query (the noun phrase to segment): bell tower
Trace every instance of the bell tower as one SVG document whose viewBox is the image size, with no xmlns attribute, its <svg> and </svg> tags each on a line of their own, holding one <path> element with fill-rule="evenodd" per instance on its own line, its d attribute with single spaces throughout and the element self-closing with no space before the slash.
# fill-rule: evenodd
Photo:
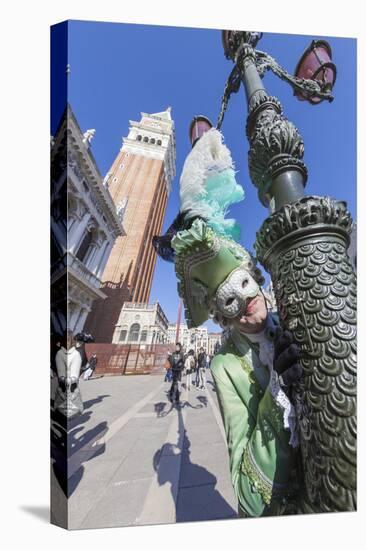
<svg viewBox="0 0 366 550">
<path fill-rule="evenodd" d="M 101 289 L 107 298 L 96 303 L 87 320 L 87 328 L 94 336 L 96 342 L 112 342 L 113 335 L 124 301 L 148 303 L 156 260 L 156 253 L 152 245 L 152 237 L 161 232 L 168 198 L 175 173 L 176 148 L 175 143 L 174 122 L 171 117 L 171 110 L 169 106 L 165 111 L 153 114 L 141 113 L 141 122 L 129 121 L 129 135 L 123 138 L 123 144 L 104 180 L 104 184 L 108 189 L 118 210 L 124 210 L 123 221 L 126 235 L 117 238 L 103 273 Z"/>
</svg>

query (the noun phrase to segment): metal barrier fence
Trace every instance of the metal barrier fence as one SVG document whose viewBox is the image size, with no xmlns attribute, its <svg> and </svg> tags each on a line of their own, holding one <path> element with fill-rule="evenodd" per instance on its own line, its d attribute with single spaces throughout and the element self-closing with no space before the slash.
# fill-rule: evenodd
<svg viewBox="0 0 366 550">
<path fill-rule="evenodd" d="M 123 375 L 140 374 L 160 374 L 164 372 L 164 367 L 168 354 L 174 350 L 174 344 L 139 345 L 90 343 L 86 345 L 86 352 L 88 357 L 95 353 L 97 357 L 97 365 L 95 370 L 95 374 Z"/>
</svg>

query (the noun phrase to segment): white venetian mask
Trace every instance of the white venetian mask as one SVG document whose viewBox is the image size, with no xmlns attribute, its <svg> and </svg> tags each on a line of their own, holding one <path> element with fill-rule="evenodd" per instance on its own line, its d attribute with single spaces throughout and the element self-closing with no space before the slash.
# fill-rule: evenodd
<svg viewBox="0 0 366 550">
<path fill-rule="evenodd" d="M 239 267 L 232 272 L 218 288 L 210 305 L 210 315 L 222 325 L 222 318 L 233 319 L 242 313 L 244 313 L 247 306 L 248 300 L 254 297 L 260 292 L 260 288 L 254 279 L 245 268 Z"/>
</svg>

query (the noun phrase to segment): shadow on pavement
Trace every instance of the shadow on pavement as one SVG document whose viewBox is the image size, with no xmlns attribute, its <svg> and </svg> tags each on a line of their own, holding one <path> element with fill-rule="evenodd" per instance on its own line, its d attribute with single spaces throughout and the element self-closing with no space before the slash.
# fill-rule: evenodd
<svg viewBox="0 0 366 550">
<path fill-rule="evenodd" d="M 212 391 L 216 393 L 216 391 L 215 386 L 213 382 L 209 380 L 207 380 L 207 384 L 210 384 L 212 387 Z"/>
<path fill-rule="evenodd" d="M 108 429 L 107 421 L 103 421 L 96 426 L 84 432 L 83 433 L 84 425 L 90 418 L 92 414 L 92 410 L 85 411 L 85 409 L 91 409 L 95 404 L 100 403 L 110 395 L 100 395 L 94 399 L 84 402 L 84 413 L 67 421 L 66 417 L 61 414 L 53 408 L 53 404 L 51 401 L 51 462 L 54 474 L 64 494 L 67 498 L 72 495 L 82 478 L 84 471 L 83 463 L 105 452 L 105 444 L 93 445 L 96 440 L 101 439 Z M 82 432 L 80 436 L 76 436 Z"/>
<path fill-rule="evenodd" d="M 181 401 L 178 403 L 170 403 L 170 408 L 166 410 L 166 407 L 169 403 L 165 401 L 161 401 L 154 404 L 154 410 L 158 418 L 165 417 L 174 409 L 181 409 L 186 408 L 199 409 L 205 407 L 207 407 L 208 401 L 207 397 L 203 395 L 196 395 L 196 398 L 199 403 L 197 406 L 193 405 L 187 400 Z M 169 393 L 170 392 L 166 392 L 168 397 Z"/>
<path fill-rule="evenodd" d="M 207 397 L 206 397 L 202 395 L 198 395 L 200 396 L 196 396 L 196 399 L 200 402 L 202 406 L 207 407 L 208 400 Z"/>
<path fill-rule="evenodd" d="M 198 521 L 218 519 L 231 519 L 237 517 L 237 513 L 216 488 L 217 480 L 216 476 L 200 465 L 190 462 L 190 450 L 191 444 L 183 422 L 182 407 L 177 406 L 178 424 L 177 443 L 167 443 L 155 452 L 153 459 L 154 469 L 157 473 L 158 484 L 161 486 L 169 482 L 172 498 L 175 504 L 176 516 L 176 522 Z M 189 478 L 192 484 L 186 483 L 185 487 L 179 487 L 183 468 L 189 471 Z M 169 456 L 169 466 L 162 458 Z M 184 455 L 184 463 L 182 459 Z"/>
<path fill-rule="evenodd" d="M 157 416 L 158 417 L 159 417 L 163 416 L 164 410 L 168 403 L 163 401 L 154 404 L 154 411 L 156 412 Z"/>
<path fill-rule="evenodd" d="M 98 403 L 101 403 L 105 398 L 110 397 L 111 397 L 110 394 L 104 394 L 106 395 L 101 395 L 91 400 L 86 401 L 82 404 L 84 404 L 84 410 L 87 409 L 91 408 L 94 405 Z M 81 417 L 83 416 L 82 414 Z M 76 418 L 78 418 L 77 416 Z"/>
</svg>

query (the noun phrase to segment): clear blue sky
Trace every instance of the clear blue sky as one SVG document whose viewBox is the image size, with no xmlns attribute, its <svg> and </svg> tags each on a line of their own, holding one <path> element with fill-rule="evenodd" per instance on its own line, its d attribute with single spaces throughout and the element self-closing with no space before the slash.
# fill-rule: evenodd
<svg viewBox="0 0 366 550">
<path fill-rule="evenodd" d="M 185 158 L 189 152 L 188 128 L 193 115 L 204 114 L 216 123 L 224 85 L 233 64 L 224 58 L 221 42 L 221 31 L 158 26 L 70 21 L 68 34 L 69 38 L 68 61 L 72 67 L 69 82 L 69 101 L 82 129 L 95 128 L 96 134 L 92 144 L 92 151 L 102 175 L 107 172 L 121 146 L 123 136 L 127 136 L 129 120 L 140 120 L 140 111 L 152 113 L 161 111 L 170 105 L 175 123 L 177 151 L 176 175 L 167 208 L 163 230 L 168 227 L 177 213 L 179 206 L 178 192 L 179 178 Z M 356 40 L 347 38 L 316 37 L 266 33 L 257 47 L 266 51 L 288 70 L 293 71 L 300 56 L 313 38 L 325 38 L 330 42 L 338 72 L 334 91 L 335 101 L 314 106 L 295 99 L 291 87 L 268 72 L 264 80 L 267 90 L 280 99 L 286 115 L 299 129 L 305 143 L 305 161 L 310 172 L 306 190 L 308 194 L 327 195 L 347 201 L 351 213 L 356 220 Z M 256 190 L 249 179 L 247 161 L 248 142 L 245 136 L 246 109 L 244 91 L 242 87 L 238 94 L 232 96 L 222 129 L 226 141 L 236 165 L 238 182 L 245 188 L 245 201 L 232 207 L 231 214 L 240 222 L 242 229 L 241 243 L 252 251 L 256 231 L 267 215 L 267 210 L 259 203 Z M 159 301 L 170 320 L 175 322 L 178 305 L 174 267 L 158 258 L 150 300 Z M 217 328 L 209 322 L 209 328 Z"/>
</svg>

